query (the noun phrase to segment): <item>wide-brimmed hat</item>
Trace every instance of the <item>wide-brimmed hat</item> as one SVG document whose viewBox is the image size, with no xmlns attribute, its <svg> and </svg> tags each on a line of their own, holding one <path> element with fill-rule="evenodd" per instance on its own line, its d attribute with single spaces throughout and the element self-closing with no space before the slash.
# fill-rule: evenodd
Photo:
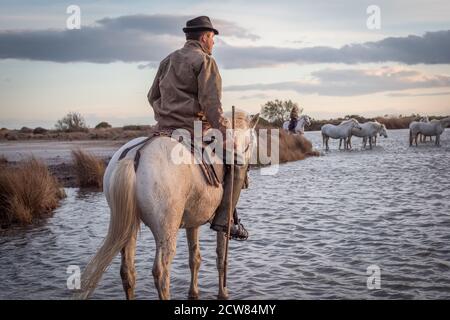
<svg viewBox="0 0 450 320">
<path fill-rule="evenodd" d="M 186 22 L 186 27 L 183 28 L 183 32 L 185 33 L 203 31 L 210 31 L 214 32 L 215 36 L 219 34 L 218 30 L 214 28 L 211 22 L 209 17 L 205 16 L 199 16 Z"/>
</svg>

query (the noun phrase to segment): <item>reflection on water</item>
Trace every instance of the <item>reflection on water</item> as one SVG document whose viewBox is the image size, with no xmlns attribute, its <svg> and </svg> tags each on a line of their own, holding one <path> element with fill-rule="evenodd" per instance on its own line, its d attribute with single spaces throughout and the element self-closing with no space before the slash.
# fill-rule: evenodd
<svg viewBox="0 0 450 320">
<path fill-rule="evenodd" d="M 338 151 L 336 142 L 330 146 L 332 150 L 321 157 L 281 165 L 276 176 L 262 176 L 258 170 L 251 171 L 251 187 L 242 194 L 240 203 L 242 219 L 251 234 L 248 242 L 231 242 L 228 284 L 231 297 L 242 299 L 288 299 L 363 298 L 410 299 L 450 298 L 450 188 L 450 135 L 448 129 L 442 137 L 443 148 L 436 148 L 431 143 L 415 148 L 408 148 L 408 134 L 405 129 L 389 132 L 389 138 L 379 140 L 379 146 L 372 151 L 359 149 L 359 139 L 354 139 L 354 150 L 349 152 Z M 66 288 L 67 266 L 78 265 L 83 268 L 100 243 L 107 229 L 109 214 L 105 199 L 101 193 L 82 192 L 77 189 L 66 189 L 68 196 L 62 205 L 46 223 L 24 230 L 18 230 L 0 238 L 0 299 L 37 299 L 70 298 L 71 292 Z M 138 240 L 137 263 L 137 299 L 157 299 L 151 273 L 154 251 L 153 235 L 144 226 Z M 203 225 L 201 232 L 202 265 L 200 271 L 199 282 L 202 299 L 214 299 L 217 292 L 217 275 L 215 265 L 215 233 Z M 185 235 L 181 229 L 172 270 L 172 298 L 186 299 L 189 285 L 189 272 Z M 105 274 L 93 298 L 101 299 L 123 299 L 123 295 L 119 273 L 120 260 L 118 256 Z M 381 289 L 368 291 L 366 269 L 372 263 L 381 267 Z M 306 133 L 317 149 L 321 149 L 321 138 L 318 132 Z"/>
</svg>

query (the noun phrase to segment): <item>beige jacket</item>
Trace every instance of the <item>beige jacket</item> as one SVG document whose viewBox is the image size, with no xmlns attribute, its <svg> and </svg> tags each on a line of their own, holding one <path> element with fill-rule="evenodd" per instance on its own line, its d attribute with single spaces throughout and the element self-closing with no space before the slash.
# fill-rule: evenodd
<svg viewBox="0 0 450 320">
<path fill-rule="evenodd" d="M 153 84 L 148 94 L 148 99 L 154 111 L 155 119 L 158 123 L 158 127 L 162 129 L 172 129 L 183 128 L 193 132 L 195 120 L 202 120 L 204 131 L 210 127 L 221 130 L 224 135 L 228 120 L 224 117 L 221 102 L 221 77 L 216 63 L 213 57 L 205 50 L 200 42 L 195 40 L 188 40 L 182 48 L 172 53 L 161 62 Z"/>
</svg>

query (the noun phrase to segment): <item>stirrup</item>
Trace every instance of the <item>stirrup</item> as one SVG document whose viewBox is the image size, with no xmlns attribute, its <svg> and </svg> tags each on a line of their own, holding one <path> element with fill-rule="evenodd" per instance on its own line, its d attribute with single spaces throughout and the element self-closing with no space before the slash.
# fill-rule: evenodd
<svg viewBox="0 0 450 320">
<path fill-rule="evenodd" d="M 240 219 L 239 219 L 237 224 L 232 224 L 231 228 L 230 229 L 230 238 L 234 240 L 243 241 L 247 240 L 249 235 L 248 232 L 243 225 L 243 224 L 240 223 Z M 226 226 L 218 225 L 211 224 L 210 228 L 216 231 L 226 233 L 228 231 Z"/>
<path fill-rule="evenodd" d="M 231 227 L 230 234 L 231 239 L 240 241 L 244 241 L 247 240 L 249 235 L 248 232 L 243 225 L 243 224 L 240 223 L 240 219 L 239 219 L 237 224 L 233 224 Z"/>
</svg>

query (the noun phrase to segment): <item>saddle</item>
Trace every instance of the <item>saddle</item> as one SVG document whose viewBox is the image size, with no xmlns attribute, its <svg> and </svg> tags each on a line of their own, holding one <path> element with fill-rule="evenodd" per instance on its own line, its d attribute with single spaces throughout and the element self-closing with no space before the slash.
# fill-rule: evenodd
<svg viewBox="0 0 450 320">
<path fill-rule="evenodd" d="M 208 184 L 217 187 L 223 184 L 225 171 L 224 164 L 217 161 L 212 161 L 212 159 L 205 159 L 205 157 L 202 157 L 201 162 L 198 164 Z M 141 149 L 145 146 L 155 138 L 160 137 L 171 137 L 173 130 L 166 129 L 168 130 L 155 130 L 150 133 L 148 137 L 141 141 L 123 150 L 119 157 L 119 161 L 123 159 L 130 151 L 136 149 L 136 153 L 134 159 L 134 167 L 136 172 L 139 165 L 141 154 Z M 202 148 L 201 153 L 202 155 L 207 154 L 204 150 L 208 145 L 210 143 L 202 141 Z M 191 153 L 195 156 L 195 145 L 193 139 L 191 139 L 191 144 L 190 149 Z"/>
</svg>

